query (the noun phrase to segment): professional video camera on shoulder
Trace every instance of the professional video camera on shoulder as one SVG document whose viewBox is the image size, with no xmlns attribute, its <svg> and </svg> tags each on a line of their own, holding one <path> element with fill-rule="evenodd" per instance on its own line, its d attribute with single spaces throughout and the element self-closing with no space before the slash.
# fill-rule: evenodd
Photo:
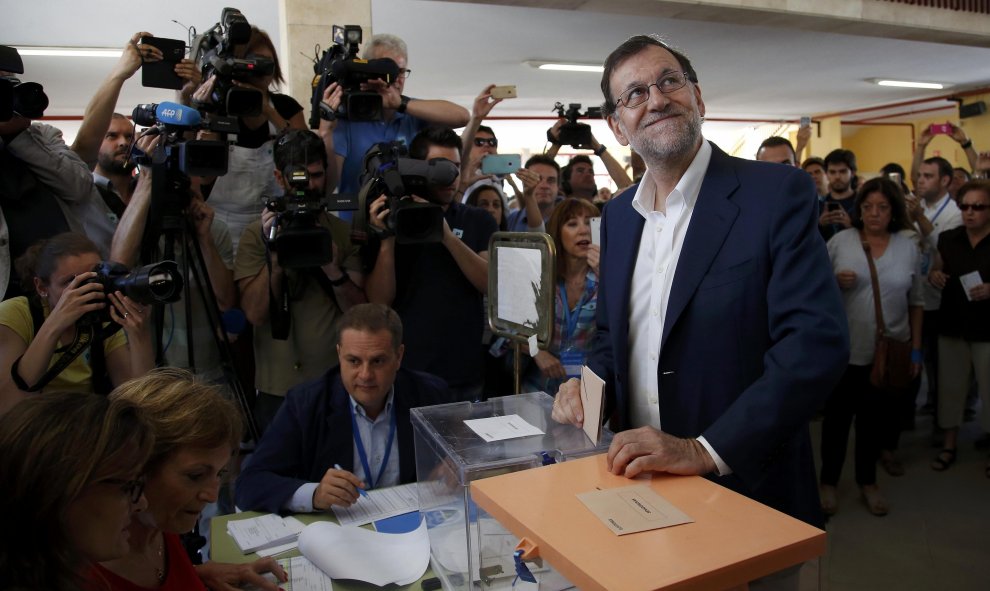
<svg viewBox="0 0 990 591">
<path fill-rule="evenodd" d="M 384 237 L 395 236 L 397 242 L 407 244 L 440 242 L 443 237 L 443 209 L 438 205 L 414 200 L 411 196 L 415 195 L 430 200 L 432 196 L 432 188 L 450 186 L 459 174 L 458 166 L 452 161 L 440 158 L 427 161 L 407 157 L 408 151 L 403 142 L 382 142 L 374 145 L 364 156 L 364 172 L 358 200 L 359 213 L 354 223 L 354 237 L 357 242 L 365 239 L 369 231 Z M 386 230 L 383 232 L 367 225 L 368 206 L 382 194 L 388 198 L 389 214 L 385 221 Z"/>
<path fill-rule="evenodd" d="M 331 120 L 339 118 L 355 121 L 369 121 L 382 120 L 384 115 L 382 96 L 377 92 L 360 89 L 362 85 L 372 80 L 381 80 L 388 84 L 394 83 L 399 74 L 399 68 L 395 61 L 389 58 L 366 60 L 357 57 L 362 37 L 361 26 L 351 25 L 343 26 L 333 25 L 333 45 L 322 53 L 321 59 L 314 61 L 311 127 L 315 129 L 319 126 L 319 118 Z M 322 95 L 327 86 L 335 82 L 339 84 L 343 92 L 340 106 L 335 113 L 322 103 Z"/>
<path fill-rule="evenodd" d="M 157 104 L 138 104 L 131 114 L 135 125 L 153 128 L 149 133 L 161 136 L 156 156 L 137 152 L 132 153 L 132 160 L 139 165 L 151 165 L 157 162 L 168 164 L 168 168 L 188 176 L 220 176 L 226 174 L 228 163 L 228 148 L 222 140 L 185 140 L 185 132 L 203 130 L 225 133 L 237 133 L 237 119 L 226 117 L 213 117 L 205 120 L 197 110 L 177 103 L 165 102 Z"/>
<path fill-rule="evenodd" d="M 576 122 L 580 118 L 602 118 L 601 107 L 588 107 L 584 114 L 580 113 L 581 103 L 571 103 L 565 112 L 563 103 L 557 102 L 552 110 L 557 112 L 558 116 L 568 120 L 559 128 L 558 137 L 555 141 L 548 130 L 547 136 L 550 142 L 562 145 L 569 145 L 575 148 L 592 148 L 592 134 L 590 125 Z"/>
<path fill-rule="evenodd" d="M 252 26 L 238 9 L 228 7 L 223 9 L 220 21 L 205 33 L 197 36 L 192 43 L 191 58 L 199 63 L 204 80 L 214 73 L 216 77 L 211 97 L 212 105 L 203 105 L 204 108 L 216 108 L 221 115 L 248 116 L 261 114 L 263 107 L 263 96 L 261 91 L 235 85 L 234 81 L 245 82 L 261 77 L 272 75 L 274 71 L 274 60 L 262 57 L 238 57 L 235 53 L 235 47 L 245 45 L 251 40 Z"/>
<path fill-rule="evenodd" d="M 290 129 L 277 138 L 274 150 L 274 159 L 285 193 L 281 196 L 268 200 L 267 208 L 277 214 L 267 237 L 270 248 L 277 252 L 279 265 L 286 269 L 318 267 L 327 263 L 332 259 L 332 237 L 329 230 L 320 224 L 320 217 L 326 210 L 324 203 L 324 178 L 327 161 L 326 149 L 321 139 L 311 131 Z"/>
<path fill-rule="evenodd" d="M 183 280 L 176 263 L 172 261 L 163 261 L 131 270 L 119 263 L 102 261 L 92 269 L 98 275 L 85 283 L 102 284 L 105 294 L 120 292 L 138 303 L 145 305 L 160 303 L 173 303 L 179 300 L 182 294 Z M 109 299 L 107 305 L 100 310 L 84 314 L 77 323 L 83 326 L 111 322 Z"/>
</svg>

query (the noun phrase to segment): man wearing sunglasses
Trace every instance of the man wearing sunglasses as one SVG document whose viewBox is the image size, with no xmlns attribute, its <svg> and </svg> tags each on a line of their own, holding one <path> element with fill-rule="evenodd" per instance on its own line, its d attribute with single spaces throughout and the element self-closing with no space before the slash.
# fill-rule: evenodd
<svg viewBox="0 0 990 591">
<path fill-rule="evenodd" d="M 368 87 L 382 95 L 384 110 L 383 121 L 339 121 L 334 131 L 334 143 L 339 176 L 338 191 L 343 194 L 357 193 L 360 187 L 359 178 L 363 170 L 363 159 L 367 150 L 377 143 L 404 140 L 407 145 L 418 132 L 433 123 L 454 128 L 461 127 L 468 123 L 469 115 L 466 109 L 448 101 L 411 98 L 403 94 L 404 86 L 412 71 L 408 67 L 408 53 L 406 43 L 396 35 L 382 34 L 374 36 L 364 49 L 363 58 L 368 60 L 387 58 L 394 60 L 399 68 L 399 76 L 389 85 L 380 80 L 369 81 Z"/>
<path fill-rule="evenodd" d="M 652 36 L 637 36 L 625 42 L 606 59 L 602 83 L 607 121 L 619 142 L 639 152 L 649 168 L 640 183 L 604 206 L 601 231 L 602 267 L 595 344 L 588 365 L 606 380 L 607 416 L 616 417 L 618 429 L 607 456 L 611 472 L 631 478 L 644 471 L 700 475 L 806 522 L 822 525 L 808 424 L 846 368 L 849 352 L 848 329 L 825 247 L 817 232 L 817 195 L 810 177 L 800 169 L 730 157 L 701 136 L 705 106 L 698 77 L 687 57 Z M 571 380 L 560 387 L 553 415 L 558 422 L 583 423 L 578 380 Z"/>
</svg>

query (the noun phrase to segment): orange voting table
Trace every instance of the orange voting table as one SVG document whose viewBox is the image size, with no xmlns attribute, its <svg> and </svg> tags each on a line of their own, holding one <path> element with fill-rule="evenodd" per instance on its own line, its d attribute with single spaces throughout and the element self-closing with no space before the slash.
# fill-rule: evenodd
<svg viewBox="0 0 990 591">
<path fill-rule="evenodd" d="M 527 557 L 540 556 L 581 590 L 728 589 L 823 555 L 826 547 L 825 532 L 702 478 L 656 474 L 651 480 L 626 478 L 608 473 L 605 454 L 479 480 L 471 484 L 474 501 L 516 536 L 536 547 Z M 693 523 L 619 536 L 612 533 L 575 495 L 589 491 L 647 483 L 659 494 L 693 519 Z"/>
</svg>

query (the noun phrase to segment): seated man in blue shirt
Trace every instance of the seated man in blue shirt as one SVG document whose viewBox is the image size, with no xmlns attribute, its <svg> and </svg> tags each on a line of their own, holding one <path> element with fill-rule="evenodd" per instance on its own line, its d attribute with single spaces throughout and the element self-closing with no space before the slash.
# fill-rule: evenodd
<svg viewBox="0 0 990 591">
<path fill-rule="evenodd" d="M 235 502 L 243 510 L 307 512 L 327 510 L 333 505 L 347 507 L 358 499 L 358 487 L 365 489 L 386 487 L 416 481 L 410 409 L 452 401 L 445 382 L 429 374 L 400 369 L 403 353 L 401 320 L 393 310 L 378 304 L 361 304 L 349 309 L 339 321 L 337 349 L 340 363 L 318 379 L 290 388 L 285 402 L 244 467 L 236 483 Z"/>
</svg>

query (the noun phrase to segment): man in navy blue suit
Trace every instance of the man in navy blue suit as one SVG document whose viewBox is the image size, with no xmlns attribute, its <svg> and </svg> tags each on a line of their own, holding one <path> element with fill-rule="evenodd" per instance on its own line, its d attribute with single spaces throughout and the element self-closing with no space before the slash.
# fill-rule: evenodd
<svg viewBox="0 0 990 591">
<path fill-rule="evenodd" d="M 361 304 L 348 309 L 338 323 L 340 365 L 331 369 L 318 379 L 293 387 L 255 451 L 247 461 L 237 481 L 235 503 L 243 510 L 306 512 L 327 510 L 333 505 L 347 507 L 358 499 L 358 488 L 379 488 L 416 481 L 416 474 L 410 408 L 453 402 L 453 396 L 441 379 L 426 373 L 400 369 L 403 351 L 401 322 L 396 312 L 381 304 Z"/>
<path fill-rule="evenodd" d="M 602 82 L 607 120 L 618 141 L 640 153 L 649 167 L 640 184 L 605 206 L 602 222 L 602 260 L 595 348 L 588 365 L 606 380 L 609 409 L 617 434 L 607 455 L 611 472 L 632 477 L 644 471 L 710 476 L 714 481 L 816 526 L 823 524 L 807 422 L 824 401 L 848 364 L 848 327 L 824 244 L 817 232 L 817 196 L 809 175 L 798 168 L 731 158 L 701 136 L 705 108 L 697 75 L 687 57 L 651 36 L 637 36 L 624 43 L 607 58 Z M 560 387 L 553 418 L 580 425 L 583 419 L 577 379 Z"/>
</svg>

